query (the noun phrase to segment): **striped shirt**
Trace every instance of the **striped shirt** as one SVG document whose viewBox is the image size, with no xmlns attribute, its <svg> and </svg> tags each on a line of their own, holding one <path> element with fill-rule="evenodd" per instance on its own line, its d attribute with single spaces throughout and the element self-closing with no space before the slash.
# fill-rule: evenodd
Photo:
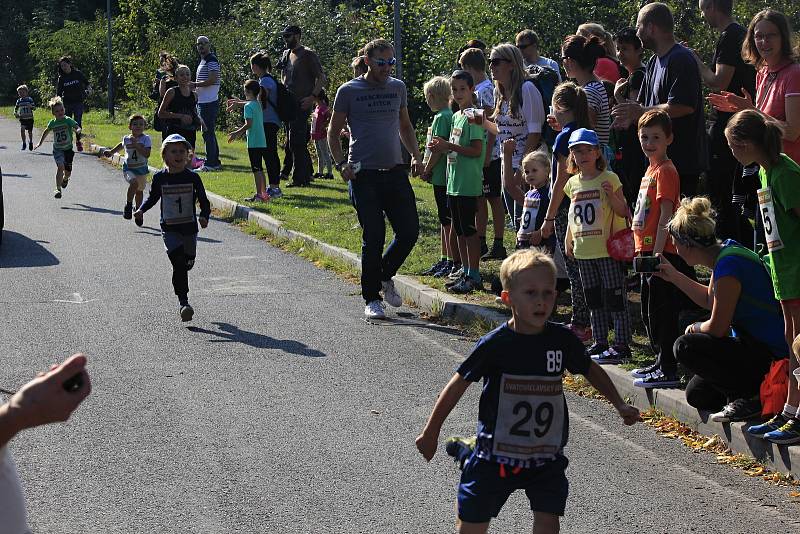
<svg viewBox="0 0 800 534">
<path fill-rule="evenodd" d="M 217 81 L 212 85 L 204 87 L 197 87 L 196 91 L 198 99 L 198 103 L 203 104 L 217 101 L 219 93 L 221 76 L 220 75 L 220 65 L 217 58 L 213 53 L 210 53 L 202 58 L 196 70 L 196 82 L 203 82 L 209 79 L 211 72 L 217 72 Z"/>
<path fill-rule="evenodd" d="M 591 81 L 583 87 L 586 94 L 589 107 L 596 115 L 595 123 L 593 128 L 598 136 L 600 143 L 606 145 L 608 144 L 610 135 L 610 129 L 612 121 L 610 113 L 608 95 L 604 86 L 600 81 Z"/>
</svg>

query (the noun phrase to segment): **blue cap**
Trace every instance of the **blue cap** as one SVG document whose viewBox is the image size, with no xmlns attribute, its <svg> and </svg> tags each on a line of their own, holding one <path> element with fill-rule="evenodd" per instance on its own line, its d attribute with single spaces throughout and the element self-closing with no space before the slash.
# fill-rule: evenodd
<svg viewBox="0 0 800 534">
<path fill-rule="evenodd" d="M 181 143 L 185 144 L 188 150 L 192 150 L 192 146 L 184 137 L 179 134 L 171 134 L 164 139 L 161 145 L 162 149 L 168 144 L 177 143 Z"/>
<path fill-rule="evenodd" d="M 600 143 L 596 132 L 590 129 L 580 128 L 571 133 L 568 143 L 568 147 L 570 148 L 577 145 L 584 144 L 594 146 L 599 146 Z"/>
</svg>

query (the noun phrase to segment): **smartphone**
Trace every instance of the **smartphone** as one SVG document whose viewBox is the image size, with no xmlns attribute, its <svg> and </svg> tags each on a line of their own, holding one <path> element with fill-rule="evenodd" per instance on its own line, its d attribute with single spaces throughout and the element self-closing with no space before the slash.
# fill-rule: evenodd
<svg viewBox="0 0 800 534">
<path fill-rule="evenodd" d="M 640 257 L 634 257 L 634 261 L 633 265 L 635 273 L 654 273 L 659 271 L 658 267 L 660 263 L 660 258 L 655 256 L 642 256 Z"/>
</svg>

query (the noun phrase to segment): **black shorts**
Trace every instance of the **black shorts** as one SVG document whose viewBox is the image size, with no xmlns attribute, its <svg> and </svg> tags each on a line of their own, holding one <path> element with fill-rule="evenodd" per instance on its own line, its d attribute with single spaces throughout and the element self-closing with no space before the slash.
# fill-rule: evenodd
<svg viewBox="0 0 800 534">
<path fill-rule="evenodd" d="M 491 161 L 489 166 L 483 168 L 483 193 L 485 197 L 500 197 L 502 189 L 501 178 L 501 159 L 499 158 Z"/>
<path fill-rule="evenodd" d="M 249 159 L 251 166 L 251 170 L 254 172 L 263 171 L 262 163 L 267 161 L 267 147 L 258 147 L 252 148 L 248 148 L 248 153 Z"/>
<path fill-rule="evenodd" d="M 451 214 L 448 205 L 446 186 L 442 186 L 434 185 L 433 187 L 435 200 L 436 202 L 438 218 L 442 226 L 450 226 L 452 222 Z"/>
<path fill-rule="evenodd" d="M 456 234 L 458 236 L 469 237 L 477 233 L 475 219 L 477 208 L 477 201 L 479 197 L 465 196 L 456 196 L 448 195 L 447 200 Z"/>
<path fill-rule="evenodd" d="M 25 130 L 32 131 L 34 126 L 34 119 L 19 119 L 21 127 L 25 129 Z"/>
</svg>

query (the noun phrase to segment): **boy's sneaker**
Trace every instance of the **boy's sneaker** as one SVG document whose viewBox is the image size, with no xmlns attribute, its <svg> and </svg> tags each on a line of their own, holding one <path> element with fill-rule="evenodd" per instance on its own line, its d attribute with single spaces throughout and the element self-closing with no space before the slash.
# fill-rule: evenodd
<svg viewBox="0 0 800 534">
<path fill-rule="evenodd" d="M 766 422 L 761 424 L 751 426 L 746 429 L 746 431 L 749 435 L 763 439 L 766 434 L 778 430 L 791 420 L 781 412 Z"/>
<path fill-rule="evenodd" d="M 124 207 L 123 214 L 123 218 L 127 220 L 133 219 L 132 218 L 133 208 L 131 203 L 126 203 Z"/>
<path fill-rule="evenodd" d="M 502 260 L 506 258 L 507 254 L 506 250 L 503 245 L 495 242 L 489 252 L 481 256 L 480 260 Z"/>
<path fill-rule="evenodd" d="M 256 201 L 266 203 L 270 201 L 270 197 L 268 193 L 266 191 L 265 193 L 258 195 L 256 195 Z"/>
<path fill-rule="evenodd" d="M 433 277 L 440 278 L 448 276 L 452 270 L 453 262 L 449 260 L 445 260 L 442 266 L 437 272 L 433 274 Z"/>
<path fill-rule="evenodd" d="M 187 322 L 192 320 L 193 315 L 194 311 L 192 306 L 187 303 L 181 306 L 180 311 L 180 315 L 182 322 Z"/>
<path fill-rule="evenodd" d="M 366 319 L 384 319 L 386 318 L 384 310 L 383 303 L 379 300 L 373 300 L 365 306 L 364 314 Z"/>
<path fill-rule="evenodd" d="M 451 271 L 448 275 L 448 279 L 452 281 L 453 280 L 458 280 L 464 276 L 464 267 L 460 264 L 454 264 Z M 458 268 L 455 267 L 458 266 Z"/>
<path fill-rule="evenodd" d="M 630 350 L 626 347 L 609 347 L 608 349 L 599 354 L 593 355 L 590 357 L 597 363 L 602 365 L 623 363 L 629 359 L 631 355 Z"/>
<path fill-rule="evenodd" d="M 587 354 L 592 357 L 599 355 L 608 350 L 608 345 L 600 343 L 593 343 L 587 350 Z"/>
<path fill-rule="evenodd" d="M 711 421 L 725 423 L 743 421 L 759 416 L 761 413 L 761 405 L 759 397 L 755 397 L 749 399 L 739 398 L 727 404 L 721 411 L 711 414 L 709 418 Z"/>
<path fill-rule="evenodd" d="M 391 280 L 381 282 L 382 288 L 384 301 L 388 304 L 394 307 L 401 307 L 403 302 L 402 298 L 396 290 L 393 280 L 389 279 Z"/>
<path fill-rule="evenodd" d="M 778 429 L 767 433 L 763 435 L 763 438 L 773 443 L 784 445 L 790 445 L 800 443 L 800 422 L 796 419 L 789 419 L 785 424 Z"/>
<path fill-rule="evenodd" d="M 23 140 L 21 150 L 24 151 L 26 150 L 26 146 L 27 146 L 25 142 Z"/>
<path fill-rule="evenodd" d="M 451 279 L 447 282 L 445 284 L 445 288 L 449 290 L 449 289 L 458 284 L 466 277 L 466 275 L 462 273 L 460 277 L 456 279 Z"/>
<path fill-rule="evenodd" d="M 451 436 L 445 442 L 445 450 L 448 455 L 453 457 L 460 470 L 463 470 L 464 465 L 474 451 L 476 444 L 476 435 L 470 438 L 466 438 L 459 436 Z"/>
<path fill-rule="evenodd" d="M 30 142 L 28 144 L 28 149 L 29 151 L 33 151 L 33 144 L 34 143 Z"/>
<path fill-rule="evenodd" d="M 282 192 L 279 187 L 270 187 L 267 189 L 267 193 L 270 197 L 271 198 L 275 199 L 279 198 L 283 196 Z"/>
<path fill-rule="evenodd" d="M 675 376 L 671 376 L 664 374 L 660 368 L 657 368 L 647 376 L 634 380 L 634 386 L 647 389 L 666 388 L 672 388 L 680 386 L 680 380 Z"/>
<path fill-rule="evenodd" d="M 573 323 L 568 323 L 567 328 L 571 330 L 581 342 L 586 343 L 592 339 L 592 330 L 590 326 L 583 326 L 577 325 Z"/>
<path fill-rule="evenodd" d="M 66 189 L 68 185 L 69 181 L 69 177 L 64 177 L 61 184 L 62 189 Z"/>
<path fill-rule="evenodd" d="M 58 199 L 62 198 L 62 193 L 60 190 L 56 190 L 54 193 L 54 198 Z"/>
<path fill-rule="evenodd" d="M 426 276 L 431 276 L 438 272 L 444 265 L 448 261 L 444 259 L 440 259 L 439 261 L 435 263 L 429 268 L 421 273 L 421 275 Z"/>
<path fill-rule="evenodd" d="M 655 363 L 652 365 L 640 368 L 633 369 L 630 373 L 633 378 L 645 378 L 655 371 L 661 368 Z"/>
<path fill-rule="evenodd" d="M 458 283 L 448 288 L 450 292 L 458 294 L 466 294 L 479 289 L 483 289 L 482 283 L 481 281 L 477 281 L 472 278 L 468 276 L 464 276 Z"/>
</svg>

